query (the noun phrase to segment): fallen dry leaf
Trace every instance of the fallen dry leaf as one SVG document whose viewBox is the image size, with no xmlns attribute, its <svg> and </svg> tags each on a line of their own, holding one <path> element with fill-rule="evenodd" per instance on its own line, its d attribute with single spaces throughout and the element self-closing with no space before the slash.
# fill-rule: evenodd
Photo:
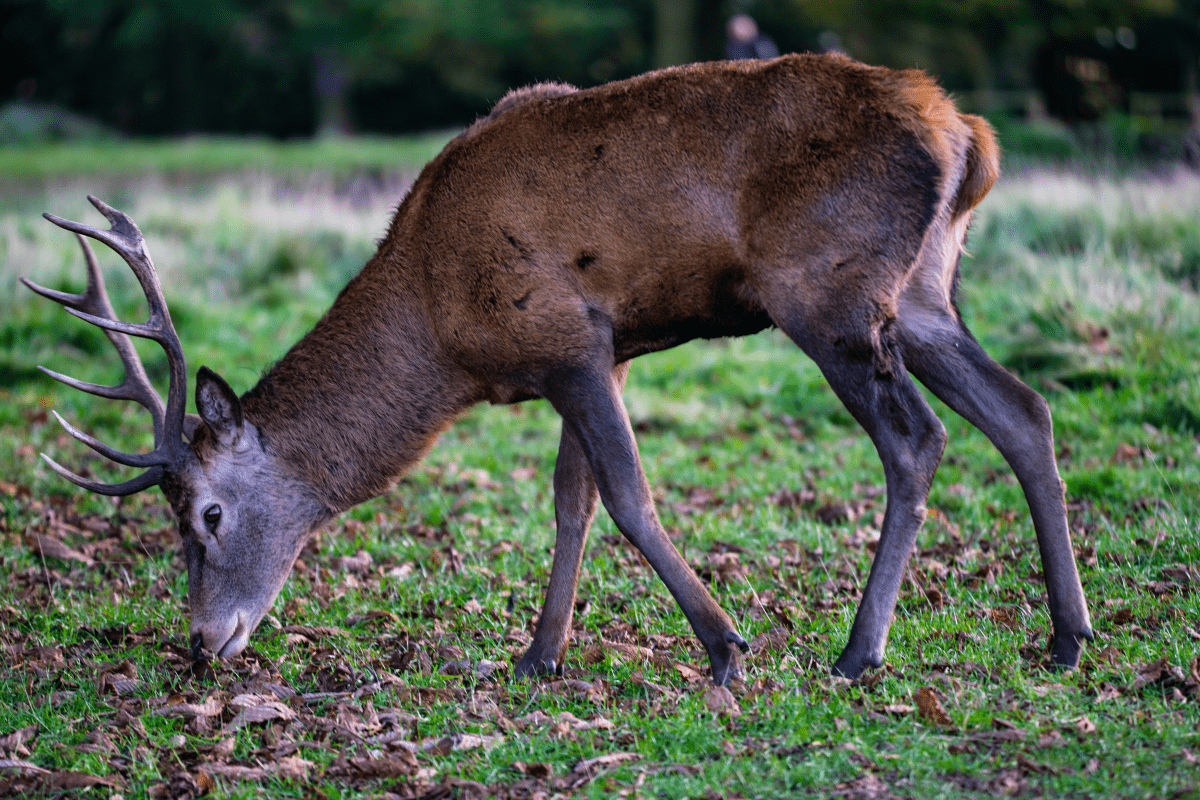
<svg viewBox="0 0 1200 800">
<path fill-rule="evenodd" d="M 366 623 L 380 622 L 389 625 L 398 625 L 400 621 L 399 617 L 392 611 L 376 609 L 363 614 L 353 615 L 346 618 L 344 624 L 349 628 Z"/>
<path fill-rule="evenodd" d="M 558 737 L 579 732 L 593 730 L 608 730 L 613 728 L 613 723 L 605 717 L 599 715 L 585 720 L 580 719 L 570 712 L 564 710 L 552 718 L 540 710 L 536 710 L 512 721 L 519 730 L 526 731 L 538 728 L 546 727 L 548 735 Z"/>
<path fill-rule="evenodd" d="M 857 800 L 882 800 L 893 797 L 889 785 L 873 773 L 867 772 L 860 777 L 851 781 L 837 784 L 834 791 L 830 793 L 830 797 L 848 797 Z"/>
<path fill-rule="evenodd" d="M 860 516 L 865 508 L 866 504 L 860 501 L 855 502 L 832 502 L 824 505 L 815 510 L 814 515 L 819 521 L 830 525 L 854 521 Z"/>
<path fill-rule="evenodd" d="M 342 556 L 334 559 L 335 567 L 348 572 L 360 574 L 365 572 L 372 566 L 373 562 L 372 555 L 364 550 L 360 550 L 353 556 Z"/>
<path fill-rule="evenodd" d="M 932 609 L 936 611 L 942 610 L 946 606 L 944 594 L 937 587 L 928 587 L 924 593 Z"/>
<path fill-rule="evenodd" d="M 640 661 L 650 661 L 653 657 L 653 652 L 650 648 L 623 642 L 601 639 L 600 643 L 593 643 L 581 651 L 579 658 L 584 663 L 593 665 L 603 663 L 606 657 L 615 656 L 619 662 Z"/>
<path fill-rule="evenodd" d="M 915 698 L 920 718 L 927 722 L 941 726 L 952 726 L 952 720 L 946 711 L 933 687 L 927 686 L 918 690 Z"/>
<path fill-rule="evenodd" d="M 261 723 L 278 719 L 289 720 L 296 718 L 296 713 L 288 706 L 272 697 L 268 697 L 252 694 L 242 694 L 230 701 L 230 707 L 240 709 L 234 717 L 223 729 L 223 733 L 229 733 L 249 724 Z"/>
<path fill-rule="evenodd" d="M 502 743 L 505 737 L 501 734 L 485 735 L 470 733 L 454 733 L 447 736 L 439 737 L 432 737 L 421 742 L 420 749 L 425 752 L 435 755 L 447 755 L 452 752 L 480 748 L 490 750 Z"/>
<path fill-rule="evenodd" d="M 437 672 L 440 675 L 455 676 L 462 676 L 472 674 L 472 665 L 469 660 L 461 659 L 448 661 L 441 666 Z"/>
<path fill-rule="evenodd" d="M 524 481 L 529 480 L 535 477 L 537 473 L 537 470 L 535 466 L 528 466 L 514 469 L 509 473 L 511 478 L 515 481 Z"/>
<path fill-rule="evenodd" d="M 147 793 L 152 798 L 156 800 L 174 800 L 178 798 L 191 798 L 211 792 L 216 788 L 215 782 L 211 776 L 204 772 L 200 772 L 194 775 L 185 771 L 181 771 L 172 776 L 168 781 L 150 786 Z"/>
<path fill-rule="evenodd" d="M 902 716 L 911 714 L 916 710 L 912 705 L 896 703 L 894 704 L 886 704 L 881 709 L 882 712 L 893 716 Z"/>
<path fill-rule="evenodd" d="M 706 709 L 711 713 L 723 717 L 737 717 L 741 715 L 742 711 L 737 700 L 726 686 L 711 685 L 704 691 L 704 701 Z"/>
<path fill-rule="evenodd" d="M 0 759 L 0 770 L 11 770 L 18 771 L 24 774 L 49 774 L 50 770 L 45 769 L 31 762 L 22 760 L 8 759 Z"/>
<path fill-rule="evenodd" d="M 389 752 L 387 756 L 379 758 L 361 758 L 339 759 L 332 764 L 327 773 L 333 777 L 348 778 L 369 778 L 373 779 L 384 778 L 410 777 L 418 775 L 421 770 L 415 754 L 404 749 L 393 752 Z"/>
<path fill-rule="evenodd" d="M 1142 455 L 1141 449 L 1135 446 L 1127 444 L 1119 444 L 1110 459 L 1110 464 L 1129 463 L 1135 463 L 1140 462 Z"/>
<path fill-rule="evenodd" d="M 1168 658 L 1164 657 L 1150 663 L 1142 665 L 1137 668 L 1138 673 L 1131 686 L 1132 689 L 1136 690 L 1158 681 L 1161 679 L 1170 666 Z"/>
<path fill-rule="evenodd" d="M 700 672 L 695 668 L 690 665 L 677 662 L 673 664 L 675 670 L 690 684 L 696 683 L 704 679 Z"/>
<path fill-rule="evenodd" d="M 1109 616 L 1112 624 L 1117 626 L 1126 625 L 1134 621 L 1135 617 L 1131 609 L 1127 608 L 1123 608 L 1118 610 Z"/>
<path fill-rule="evenodd" d="M 552 772 L 550 765 L 542 762 L 527 763 L 516 761 L 509 766 L 514 770 L 530 777 L 543 780 L 549 777 Z"/>
<path fill-rule="evenodd" d="M 284 635 L 296 635 L 315 642 L 327 638 L 345 637 L 350 633 L 342 628 L 328 626 L 285 625 L 281 630 Z"/>
<path fill-rule="evenodd" d="M 152 715 L 166 717 L 180 717 L 193 718 L 198 716 L 205 717 L 212 717 L 220 715 L 224 708 L 224 703 L 219 696 L 214 695 L 207 698 L 200 704 L 185 702 L 180 698 L 154 710 Z"/>
<path fill-rule="evenodd" d="M 108 754 L 118 753 L 120 751 L 116 744 L 106 734 L 103 730 L 98 729 L 87 732 L 85 742 L 75 746 L 75 749 L 79 752 L 99 753 Z"/>
<path fill-rule="evenodd" d="M 792 637 L 792 633 L 787 627 L 775 626 L 765 632 L 754 637 L 751 642 L 751 652 L 757 655 L 762 654 L 785 652 Z"/>
<path fill-rule="evenodd" d="M 38 735 L 39 726 L 34 724 L 0 737 L 0 751 L 8 755 L 29 756 L 31 751 L 25 746 Z"/>
<path fill-rule="evenodd" d="M 562 694 L 586 700 L 593 703 L 600 703 L 605 700 L 607 693 L 602 681 L 591 682 L 575 679 L 561 679 L 548 682 L 542 686 L 543 690 L 549 693 Z"/>
<path fill-rule="evenodd" d="M 296 780 L 305 780 L 313 763 L 297 756 L 287 756 L 257 767 L 251 767 L 218 763 L 210 763 L 203 765 L 202 770 L 211 776 L 239 782 L 259 782 L 269 777 Z"/>
<path fill-rule="evenodd" d="M 541 710 L 536 709 L 529 713 L 513 720 L 520 730 L 527 730 L 530 728 L 547 724 L 551 721 L 551 717 Z"/>
<path fill-rule="evenodd" d="M 1052 730 L 1037 739 L 1037 747 L 1041 749 L 1054 748 L 1063 746 L 1068 743 L 1059 730 Z"/>
<path fill-rule="evenodd" d="M 53 558 L 66 561 L 78 561 L 87 566 L 94 566 L 94 560 L 81 552 L 70 547 L 52 535 L 31 532 L 27 538 L 27 542 L 33 551 L 46 558 Z"/>
<path fill-rule="evenodd" d="M 120 663 L 104 669 L 97 680 L 97 690 L 98 694 L 114 693 L 119 695 L 132 694 L 142 686 L 142 682 L 137 677 L 136 667 L 128 660 L 124 660 Z"/>
<path fill-rule="evenodd" d="M 85 789 L 100 786 L 116 788 L 120 785 L 113 779 L 93 775 L 86 773 L 74 771 L 61 771 L 52 773 L 48 779 L 51 786 L 56 789 L 65 790 Z"/>
<path fill-rule="evenodd" d="M 579 788 L 605 773 L 623 764 L 642 759 L 642 754 L 630 752 L 614 752 L 578 762 L 563 780 L 563 788 L 572 789 Z"/>
</svg>

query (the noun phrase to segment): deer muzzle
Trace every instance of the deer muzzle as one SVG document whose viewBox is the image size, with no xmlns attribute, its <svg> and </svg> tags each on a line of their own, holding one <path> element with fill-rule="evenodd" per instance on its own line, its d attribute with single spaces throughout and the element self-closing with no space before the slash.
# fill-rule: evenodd
<svg viewBox="0 0 1200 800">
<path fill-rule="evenodd" d="M 249 637 L 255 626 L 250 623 L 246 615 L 239 611 L 231 618 L 212 621 L 192 621 L 190 639 L 191 655 L 194 660 L 200 660 L 206 657 L 206 651 L 220 658 L 229 658 L 240 652 L 247 646 Z"/>
</svg>

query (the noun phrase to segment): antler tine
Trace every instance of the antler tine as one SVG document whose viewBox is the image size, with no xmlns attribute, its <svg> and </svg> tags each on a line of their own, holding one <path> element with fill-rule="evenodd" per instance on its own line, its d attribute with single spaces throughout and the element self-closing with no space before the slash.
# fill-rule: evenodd
<svg viewBox="0 0 1200 800">
<path fill-rule="evenodd" d="M 134 222 L 128 216 L 90 195 L 89 200 L 111 224 L 111 229 L 103 230 L 44 213 L 47 220 L 76 234 L 84 251 L 88 269 L 88 286 L 82 294 L 71 294 L 47 289 L 22 278 L 25 285 L 38 294 L 60 303 L 72 314 L 105 330 L 120 356 L 125 369 L 125 378 L 117 387 L 86 383 L 41 367 L 44 373 L 74 388 L 106 398 L 135 400 L 150 412 L 154 420 L 155 448 L 151 453 L 138 455 L 123 453 L 76 429 L 56 413 L 55 417 L 72 436 L 113 461 L 129 466 L 148 467 L 147 471 L 132 480 L 117 484 L 105 484 L 86 479 L 69 471 L 43 455 L 48 464 L 61 476 L 90 491 L 111 496 L 131 494 L 162 482 L 165 467 L 176 462 L 183 447 L 187 373 L 182 348 L 170 317 L 157 275 L 145 248 L 144 238 Z M 118 320 L 109 300 L 95 255 L 84 236 L 106 244 L 123 258 L 137 277 L 147 301 L 150 315 L 145 323 L 133 324 Z M 166 351 L 170 376 L 166 405 L 152 386 L 129 335 L 153 339 Z"/>
<path fill-rule="evenodd" d="M 127 466 L 142 467 L 162 466 L 161 456 L 157 451 L 146 454 L 130 454 L 119 451 L 76 428 L 69 423 L 56 412 L 52 412 L 60 424 L 70 435 L 111 460 Z"/>
<path fill-rule="evenodd" d="M 109 399 L 128 399 L 137 402 L 149 411 L 153 419 L 155 442 L 162 441 L 164 420 L 164 407 L 162 399 L 150 383 L 141 361 L 128 335 L 105 327 L 105 332 L 120 356 L 126 373 L 123 380 L 118 386 L 107 386 L 79 381 L 39 366 L 43 373 L 73 388 Z M 116 321 L 116 315 L 109 300 L 97 260 L 85 237 L 77 233 L 76 237 L 83 250 L 88 271 L 87 289 L 82 294 L 71 294 L 44 288 L 22 277 L 25 286 L 36 293 L 63 305 L 69 310 L 73 309 L 100 318 Z"/>
<path fill-rule="evenodd" d="M 47 455 L 42 454 L 43 460 L 58 474 L 75 484 L 92 492 L 108 496 L 122 496 L 134 494 L 161 483 L 164 471 L 161 466 L 154 466 L 135 478 L 125 482 L 116 484 L 105 484 L 83 478 L 61 466 Z"/>
<path fill-rule="evenodd" d="M 66 385 L 81 391 L 108 399 L 125 400 L 139 400 L 124 391 L 125 383 L 117 386 L 109 386 L 81 381 L 41 366 L 37 368 L 45 375 Z M 160 426 L 155 425 L 156 440 L 160 433 Z M 161 405 L 157 411 L 161 412 Z M 152 415 L 155 410 L 151 409 Z"/>
<path fill-rule="evenodd" d="M 168 448 L 177 448 L 182 438 L 185 407 L 187 374 L 182 348 L 172 322 L 156 271 L 146 251 L 144 237 L 131 218 L 90 194 L 87 199 L 112 224 L 110 230 L 103 230 L 48 214 L 42 215 L 49 221 L 63 228 L 105 243 L 125 260 L 139 281 L 149 308 L 149 318 L 142 324 L 123 323 L 114 319 L 69 308 L 74 315 L 106 329 L 154 340 L 162 346 L 167 354 L 170 377 L 164 419 L 163 439 L 156 446 L 165 443 Z"/>
</svg>

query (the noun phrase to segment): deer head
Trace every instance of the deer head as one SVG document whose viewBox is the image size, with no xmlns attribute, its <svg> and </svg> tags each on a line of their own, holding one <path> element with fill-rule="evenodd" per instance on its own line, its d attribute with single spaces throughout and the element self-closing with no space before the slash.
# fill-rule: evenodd
<svg viewBox="0 0 1200 800">
<path fill-rule="evenodd" d="M 187 565 L 192 649 L 199 656 L 202 647 L 222 656 L 240 651 L 278 593 L 308 535 L 329 516 L 298 480 L 290 479 L 270 453 L 255 425 L 246 418 L 239 398 L 220 376 L 203 366 L 198 370 L 195 400 L 198 415 L 185 414 L 187 370 L 183 352 L 141 232 L 128 216 L 91 196 L 89 200 L 113 225 L 105 231 L 47 214 L 47 220 L 77 234 L 87 261 L 88 285 L 81 295 L 57 292 L 21 279 L 33 291 L 65 306 L 70 313 L 104 329 L 122 359 L 126 377 L 117 387 L 86 383 L 41 367 L 43 373 L 72 387 L 106 398 L 136 401 L 153 417 L 155 444 L 152 453 L 132 454 L 117 451 L 54 415 L 71 435 L 118 464 L 146 469 L 140 476 L 118 484 L 99 483 L 76 474 L 42 454 L 53 471 L 87 490 L 110 496 L 124 496 L 160 485 L 177 518 Z M 150 307 L 147 322 L 133 325 L 117 319 L 109 300 L 95 255 L 84 236 L 107 244 L 127 262 L 139 281 Z M 166 406 L 150 382 L 129 335 L 156 340 L 166 352 L 170 375 Z"/>
</svg>

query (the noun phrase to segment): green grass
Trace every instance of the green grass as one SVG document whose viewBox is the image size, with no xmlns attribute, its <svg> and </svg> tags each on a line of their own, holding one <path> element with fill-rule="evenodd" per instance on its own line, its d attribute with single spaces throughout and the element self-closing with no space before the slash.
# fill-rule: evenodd
<svg viewBox="0 0 1200 800">
<path fill-rule="evenodd" d="M 193 177 L 221 173 L 256 171 L 273 174 L 314 172 L 352 173 L 363 170 L 394 170 L 402 167 L 417 168 L 436 155 L 453 134 L 440 132 L 406 138 L 370 137 L 284 141 L 238 137 L 199 136 L 183 139 L 120 140 L 46 143 L 0 148 L 0 174 L 9 182 L 30 183 L 53 180 L 156 174 Z"/>
<path fill-rule="evenodd" d="M 963 264 L 962 311 L 986 348 L 1049 397 L 1085 590 L 1098 636 L 1075 673 L 1046 672 L 1049 620 L 1027 508 L 1003 460 L 980 434 L 935 402 L 951 436 L 892 631 L 886 666 L 851 684 L 827 676 L 847 634 L 883 508 L 882 473 L 870 442 L 843 410 L 811 363 L 774 331 L 743 340 L 692 344 L 635 361 L 625 395 L 665 526 L 756 648 L 734 693 L 741 715 L 710 711 L 701 650 L 669 595 L 602 513 L 590 539 L 566 681 L 515 683 L 508 678 L 541 604 L 553 547 L 551 476 L 560 423 L 544 402 L 472 410 L 390 494 L 348 512 L 309 548 L 245 655 L 201 669 L 186 659 L 186 578 L 168 510 L 157 491 L 118 502 L 77 492 L 41 464 L 39 451 L 108 480 L 124 476 L 58 430 L 49 408 L 122 448 L 147 446 L 146 415 L 72 391 L 40 376 L 37 363 L 89 380 L 118 381 L 119 367 L 102 335 L 17 285 L 17 276 L 77 291 L 83 267 L 74 238 L 38 218 L 29 207 L 97 223 L 83 196 L 92 180 L 62 173 L 7 194 L 0 222 L 0 639 L 7 668 L 0 677 L 0 759 L 33 763 L 48 775 L 0 766 L 0 794 L 25 788 L 47 796 L 97 776 L 108 781 L 92 794 L 318 797 L 417 796 L 443 787 L 461 797 L 530 795 L 695 797 L 868 796 L 938 797 L 1017 795 L 1188 797 L 1200 788 L 1200 616 L 1197 520 L 1200 516 L 1200 304 L 1194 280 L 1200 179 L 1106 179 L 1047 172 L 1007 177 L 983 205 Z M 373 250 L 398 197 L 355 197 L 332 172 L 226 174 L 247 164 L 232 157 L 207 180 L 96 178 L 145 231 L 192 369 L 207 363 L 243 391 L 309 327 Z M 135 286 L 116 257 L 101 253 L 114 303 L 127 319 L 143 316 Z M 246 692 L 283 698 L 274 718 L 235 727 Z M 946 717 L 922 715 L 916 697 L 931 687 Z M 166 379 L 162 355 L 143 348 L 152 378 Z M 585 774 L 581 760 L 635 753 Z M 171 710 L 208 701 L 219 710 L 205 717 Z M 850 505 L 853 519 L 823 523 L 836 504 Z M 416 754 L 387 744 L 389 737 L 419 745 Z M 441 674 L 467 661 L 468 675 Z M 302 767 L 311 782 L 286 777 Z"/>
</svg>

